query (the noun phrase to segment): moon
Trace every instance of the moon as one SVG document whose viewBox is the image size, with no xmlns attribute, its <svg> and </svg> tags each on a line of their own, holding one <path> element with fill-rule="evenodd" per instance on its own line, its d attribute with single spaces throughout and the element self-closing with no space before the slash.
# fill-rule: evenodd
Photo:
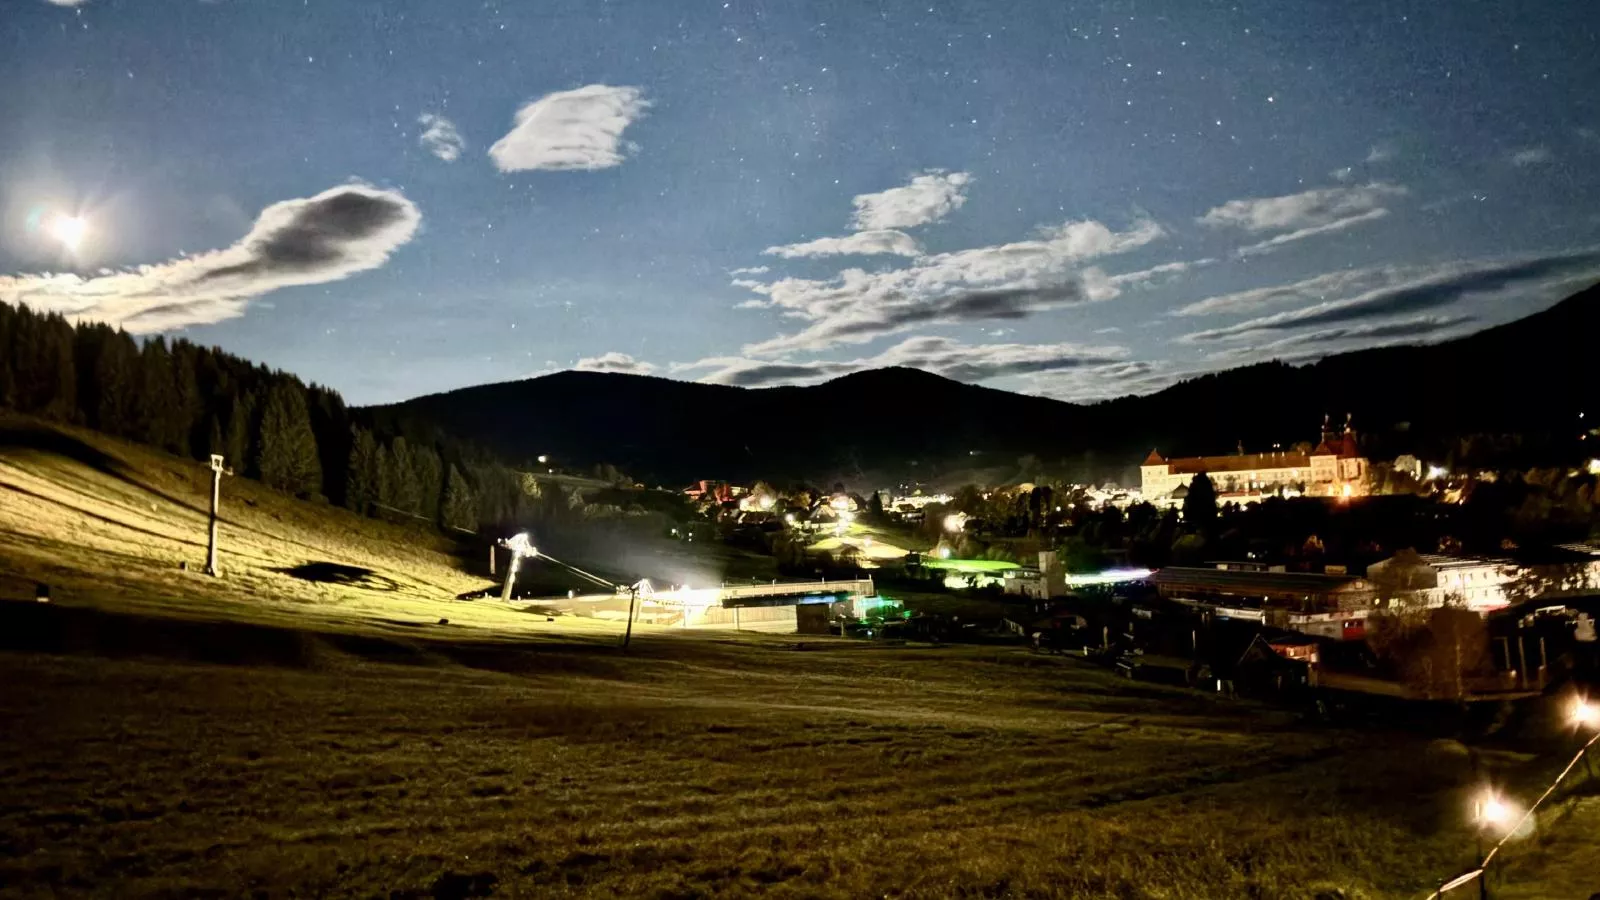
<svg viewBox="0 0 1600 900">
<path fill-rule="evenodd" d="M 51 220 L 48 227 L 49 233 L 69 251 L 76 252 L 87 234 L 88 224 L 84 218 L 75 216 L 58 215 Z"/>
</svg>

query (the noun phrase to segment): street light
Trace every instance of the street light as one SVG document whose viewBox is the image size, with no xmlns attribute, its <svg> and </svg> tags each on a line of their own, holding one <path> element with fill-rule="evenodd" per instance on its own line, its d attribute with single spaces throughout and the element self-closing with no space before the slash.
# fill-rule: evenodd
<svg viewBox="0 0 1600 900">
<path fill-rule="evenodd" d="M 1580 696 L 1574 698 L 1570 711 L 1570 719 L 1574 726 L 1600 729 L 1600 704 L 1588 700 Z"/>
<path fill-rule="evenodd" d="M 1492 790 L 1486 788 L 1475 801 L 1475 820 L 1481 829 L 1490 829 L 1503 832 L 1515 824 L 1519 815 L 1516 807 Z"/>
</svg>

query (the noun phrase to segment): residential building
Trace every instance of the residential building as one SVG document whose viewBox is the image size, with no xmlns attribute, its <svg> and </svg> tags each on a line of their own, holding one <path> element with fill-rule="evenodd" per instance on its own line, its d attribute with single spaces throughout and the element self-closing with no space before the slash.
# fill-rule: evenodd
<svg viewBox="0 0 1600 900">
<path fill-rule="evenodd" d="M 1545 551 L 1504 557 L 1457 556 L 1438 554 L 1403 554 L 1369 565 L 1366 576 L 1384 593 L 1395 597 L 1379 597 L 1379 601 L 1411 599 L 1432 607 L 1457 602 L 1472 610 L 1484 613 L 1543 595 L 1558 595 L 1600 588 L 1600 551 L 1583 544 L 1572 544 Z"/>
</svg>

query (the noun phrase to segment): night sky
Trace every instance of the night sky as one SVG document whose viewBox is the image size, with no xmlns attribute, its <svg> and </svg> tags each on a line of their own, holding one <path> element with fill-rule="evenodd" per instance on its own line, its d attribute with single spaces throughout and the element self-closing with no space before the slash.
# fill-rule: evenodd
<svg viewBox="0 0 1600 900">
<path fill-rule="evenodd" d="M 1199 372 L 1272 358 L 1295 360 L 1376 344 L 1437 340 L 1521 317 L 1600 278 L 1600 12 L 1592 1 L 1561 2 L 972 2 L 534 1 L 0 0 L 0 299 L 214 345 L 336 388 L 362 405 L 576 367 L 748 385 L 812 382 L 867 367 L 900 363 L 991 386 L 1078 400 L 1149 391 Z"/>
</svg>

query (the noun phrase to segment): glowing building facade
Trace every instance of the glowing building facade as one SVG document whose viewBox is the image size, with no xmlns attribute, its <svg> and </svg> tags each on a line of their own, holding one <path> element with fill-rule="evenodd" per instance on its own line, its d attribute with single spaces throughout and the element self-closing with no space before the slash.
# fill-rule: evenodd
<svg viewBox="0 0 1600 900">
<path fill-rule="evenodd" d="M 1264 453 L 1238 453 L 1230 455 L 1166 459 L 1153 449 L 1141 465 L 1141 493 L 1146 500 L 1170 504 L 1184 495 L 1193 476 L 1204 472 L 1211 480 L 1221 502 L 1248 501 L 1274 495 L 1336 497 L 1365 496 L 1369 491 L 1370 462 L 1358 450 L 1356 435 L 1348 419 L 1342 433 L 1331 428 L 1325 418 L 1320 442 L 1308 453 L 1276 450 Z"/>
</svg>

